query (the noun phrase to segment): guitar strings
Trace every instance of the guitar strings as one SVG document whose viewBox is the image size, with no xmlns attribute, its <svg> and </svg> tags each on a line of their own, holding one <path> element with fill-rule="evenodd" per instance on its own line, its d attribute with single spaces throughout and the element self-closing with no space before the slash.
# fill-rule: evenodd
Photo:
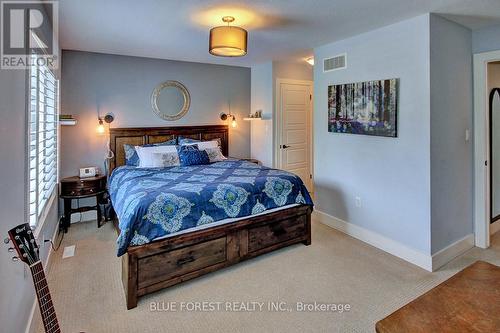
<svg viewBox="0 0 500 333">
<path fill-rule="evenodd" d="M 27 239 L 23 237 L 21 244 L 24 249 L 24 253 L 29 264 L 35 286 L 35 290 L 39 303 L 40 311 L 42 316 L 44 327 L 48 332 L 61 332 L 58 323 L 57 318 L 50 294 L 48 284 L 40 258 L 35 263 L 35 257 L 30 252 L 30 250 L 36 250 L 32 243 Z M 41 287 L 39 283 L 44 283 L 46 286 Z M 61 238 L 60 245 L 65 234 Z M 46 289 L 46 292 L 41 292 Z M 52 318 L 49 323 L 49 318 Z"/>
</svg>

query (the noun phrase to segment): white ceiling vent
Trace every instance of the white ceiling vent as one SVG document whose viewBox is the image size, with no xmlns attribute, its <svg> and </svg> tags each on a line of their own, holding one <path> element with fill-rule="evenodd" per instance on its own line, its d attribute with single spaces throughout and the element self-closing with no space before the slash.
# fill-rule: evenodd
<svg viewBox="0 0 500 333">
<path fill-rule="evenodd" d="M 326 72 L 330 71 L 343 69 L 347 68 L 347 55 L 344 53 L 331 58 L 327 58 L 323 59 L 323 71 Z"/>
</svg>

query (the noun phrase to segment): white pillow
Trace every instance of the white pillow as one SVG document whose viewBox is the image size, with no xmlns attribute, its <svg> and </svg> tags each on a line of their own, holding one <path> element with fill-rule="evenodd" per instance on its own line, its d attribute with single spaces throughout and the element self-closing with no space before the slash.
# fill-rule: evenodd
<svg viewBox="0 0 500 333">
<path fill-rule="evenodd" d="M 197 145 L 199 150 L 204 150 L 208 148 L 216 148 L 219 146 L 218 141 L 214 140 L 212 141 L 207 141 L 188 143 L 182 145 Z"/>
<path fill-rule="evenodd" d="M 155 167 L 154 165 L 156 164 L 152 154 L 157 153 L 177 153 L 177 148 L 173 145 L 166 146 L 155 146 L 147 147 L 135 146 L 135 148 L 139 157 L 139 168 Z"/>
<path fill-rule="evenodd" d="M 221 149 L 218 146 L 214 148 L 208 148 L 204 149 L 207 153 L 209 157 L 209 159 L 211 163 L 216 162 L 223 161 L 227 159 L 222 153 Z"/>
<path fill-rule="evenodd" d="M 178 153 L 176 152 L 168 152 L 166 153 L 153 153 L 152 156 L 152 162 L 153 166 L 151 167 L 167 167 L 180 166 L 180 162 Z"/>
</svg>

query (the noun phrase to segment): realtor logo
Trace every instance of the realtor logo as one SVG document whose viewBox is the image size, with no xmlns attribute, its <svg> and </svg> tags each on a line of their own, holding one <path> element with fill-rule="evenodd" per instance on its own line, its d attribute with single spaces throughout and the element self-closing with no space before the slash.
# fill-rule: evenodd
<svg viewBox="0 0 500 333">
<path fill-rule="evenodd" d="M 1 5 L 1 60 L 0 64 L 2 69 L 26 69 L 33 65 L 45 65 L 52 69 L 57 68 L 57 49 L 58 7 L 57 1 L 0 1 Z"/>
</svg>

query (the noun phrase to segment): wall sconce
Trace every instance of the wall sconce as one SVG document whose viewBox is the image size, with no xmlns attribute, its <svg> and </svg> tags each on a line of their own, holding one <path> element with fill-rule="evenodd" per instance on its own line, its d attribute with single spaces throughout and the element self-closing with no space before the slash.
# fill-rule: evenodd
<svg viewBox="0 0 500 333">
<path fill-rule="evenodd" d="M 220 118 L 220 119 L 224 121 L 228 119 L 229 117 L 232 118 L 231 125 L 234 129 L 237 125 L 236 121 L 236 117 L 235 116 L 231 114 L 221 113 Z"/>
<path fill-rule="evenodd" d="M 314 57 L 308 57 L 310 58 L 306 58 L 305 60 L 309 65 L 314 66 Z"/>
<path fill-rule="evenodd" d="M 98 125 L 97 129 L 97 133 L 101 135 L 105 134 L 105 130 L 104 123 L 105 121 L 108 125 L 109 124 L 114 120 L 114 117 L 110 112 L 103 117 L 98 117 L 99 124 Z"/>
</svg>

